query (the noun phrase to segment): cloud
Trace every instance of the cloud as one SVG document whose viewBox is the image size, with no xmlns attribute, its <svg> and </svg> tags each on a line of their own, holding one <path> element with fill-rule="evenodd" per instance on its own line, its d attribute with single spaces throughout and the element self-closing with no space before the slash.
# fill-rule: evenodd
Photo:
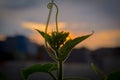
<svg viewBox="0 0 120 80">
<path fill-rule="evenodd" d="M 21 35 L 29 35 L 31 32 L 31 31 L 22 27 L 21 27 L 21 22 L 28 20 L 27 21 L 33 20 L 32 21 L 37 21 L 38 22 L 38 21 L 41 21 L 41 22 L 44 21 L 44 19 L 40 20 L 40 18 L 42 15 L 39 14 L 48 14 L 44 10 L 43 13 L 42 13 L 42 10 L 41 11 L 39 11 L 40 10 L 40 7 L 36 6 L 36 7 L 31 6 L 31 8 L 29 8 L 30 6 L 28 7 L 26 6 L 26 7 L 24 7 L 23 10 L 21 6 L 21 9 L 19 9 L 19 6 L 18 9 L 16 8 L 16 9 L 9 8 L 9 9 L 5 7 L 3 7 L 2 5 L 6 6 L 7 4 L 20 4 L 22 6 L 21 4 L 22 4 L 22 3 L 19 3 L 21 1 L 22 2 L 22 1 L 34 1 L 34 0 L 20 0 L 19 2 L 18 0 L 3 0 L 2 1 L 0 0 L 0 4 L 2 4 L 2 5 L 0 5 L 0 9 L 1 11 L 0 11 L 0 34 L 5 36 L 12 36 L 13 35 L 21 34 Z M 39 1 L 39 0 L 35 0 L 35 1 Z M 23 3 L 23 4 L 27 4 L 27 3 Z M 2 3 L 4 3 L 3 5 Z M 6 5 L 4 5 L 5 3 Z M 38 16 L 40 16 L 39 18 Z M 12 2 L 14 2 L 12 3 Z M 40 0 L 41 1 L 41 0 Z M 14 1 L 15 1 L 15 2 Z M 38 2 L 39 3 L 39 2 Z M 14 6 L 14 5 L 13 5 Z M 1 6 L 2 6 L 2 7 Z"/>
<path fill-rule="evenodd" d="M 60 23 L 62 22 L 61 26 L 61 30 L 70 31 L 74 37 L 76 35 L 79 33 L 81 34 L 85 34 L 81 32 L 89 32 L 93 30 L 96 32 L 100 32 L 104 30 L 107 31 L 109 30 L 120 29 L 120 21 L 119 14 L 114 15 L 116 14 L 115 13 L 119 12 L 119 8 L 117 8 L 117 6 L 119 7 L 119 1 L 117 2 L 116 0 L 111 2 L 111 0 L 109 0 L 110 2 L 102 0 L 98 1 L 99 0 L 73 0 L 68 0 L 60 1 L 62 0 L 57 0 L 57 1 L 59 8 L 59 19 L 58 17 Z M 48 13 L 49 10 L 46 7 L 47 3 L 51 0 L 0 0 L 0 10 L 1 8 L 0 15 L 0 34 L 5 36 L 21 34 L 26 35 L 31 35 L 33 27 L 36 28 L 40 28 L 38 29 L 44 30 L 47 17 Z M 53 9 L 52 20 L 51 22 L 53 23 L 54 21 L 54 11 Z M 55 30 L 55 26 L 52 24 L 51 25 L 51 30 Z M 62 27 L 63 26 L 65 27 Z"/>
<path fill-rule="evenodd" d="M 90 37 L 76 46 L 76 48 L 85 47 L 87 47 L 89 49 L 94 50 L 98 48 L 105 47 L 116 47 L 120 46 L 120 41 L 119 43 L 120 37 L 119 33 L 120 35 L 120 30 L 107 30 L 109 31 L 96 32 Z M 32 41 L 37 43 L 40 44 L 44 44 L 44 39 L 40 36 L 42 35 L 35 33 L 37 34 L 30 34 L 32 35 L 28 37 L 32 40 Z M 87 32 L 82 32 L 74 34 L 73 35 L 71 31 L 70 33 L 74 36 L 72 37 L 82 36 L 90 33 Z"/>
<path fill-rule="evenodd" d="M 64 4 L 64 1 L 62 2 L 63 4 L 60 4 L 63 6 L 60 6 L 62 11 L 62 13 L 61 13 L 64 18 L 65 18 L 64 21 L 67 21 L 71 22 L 75 21 L 76 23 L 76 21 L 85 22 L 89 22 L 93 24 L 93 22 L 96 26 L 96 23 L 100 25 L 100 27 L 106 28 L 106 26 L 108 30 L 109 27 L 114 28 L 112 27 L 119 28 L 120 28 L 119 25 L 120 27 L 120 15 L 119 17 L 120 11 L 120 7 L 119 9 L 120 5 L 119 6 L 120 2 L 119 0 L 105 0 L 107 1 L 101 0 L 73 0 L 75 1 L 70 0 L 66 0 Z M 96 28 L 98 26 L 97 24 Z"/>
<path fill-rule="evenodd" d="M 0 3 L 1 6 L 0 7 L 4 9 L 18 10 L 21 9 L 32 7 L 37 5 L 41 5 L 41 2 L 44 2 L 41 0 L 1 0 Z"/>
<path fill-rule="evenodd" d="M 119 43 L 120 37 L 120 29 L 112 29 L 114 30 L 109 30 L 95 31 L 95 33 L 89 38 L 78 45 L 75 47 L 79 48 L 77 47 L 83 47 L 83 46 L 88 48 L 92 50 L 103 47 L 115 47 L 120 46 L 120 41 Z M 91 33 L 90 31 L 92 30 L 86 31 L 77 31 L 76 33 L 76 31 L 72 29 L 67 27 L 67 28 L 65 27 L 69 25 L 68 24 L 64 22 L 60 22 L 59 24 L 59 28 L 60 26 L 61 30 L 68 31 L 70 32 L 70 37 L 73 38 L 78 37 L 76 36 L 81 36 L 86 35 Z M 33 30 L 34 28 L 39 29 L 43 31 L 44 31 L 45 27 L 45 24 L 32 22 L 24 22 L 22 25 L 23 27 L 28 29 Z M 34 30 L 30 35 L 29 37 L 32 41 L 37 43 L 40 44 L 44 44 L 44 40 L 41 36 L 40 34 L 39 34 Z M 50 23 L 49 30 L 50 31 L 52 31 L 55 26 L 55 25 L 53 22 L 51 25 Z M 77 27 L 78 27 L 78 24 L 74 24 L 76 23 L 72 24 Z M 84 26 L 86 26 L 86 24 L 81 24 Z"/>
<path fill-rule="evenodd" d="M 24 27 L 22 28 L 30 29 L 31 30 L 38 29 L 42 31 L 45 31 L 46 24 L 42 23 L 32 22 L 24 22 L 20 25 Z M 48 27 L 48 32 L 56 30 L 56 26 L 55 23 L 50 23 Z M 59 29 L 60 30 L 66 27 L 66 23 L 64 22 L 60 22 L 58 23 Z"/>
<path fill-rule="evenodd" d="M 3 41 L 7 38 L 5 36 L 1 35 L 0 36 L 0 41 Z"/>
<path fill-rule="evenodd" d="M 83 46 L 90 48 L 88 49 L 95 49 L 103 47 L 116 47 L 120 46 L 120 41 L 119 43 L 120 37 L 119 33 L 120 35 L 120 29 L 118 30 L 106 30 L 98 32 L 96 32 L 89 38 L 80 45 Z"/>
</svg>

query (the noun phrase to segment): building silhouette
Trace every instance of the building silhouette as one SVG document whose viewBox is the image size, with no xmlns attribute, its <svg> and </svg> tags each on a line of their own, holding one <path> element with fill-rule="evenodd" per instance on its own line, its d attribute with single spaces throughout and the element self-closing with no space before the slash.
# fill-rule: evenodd
<svg viewBox="0 0 120 80">
<path fill-rule="evenodd" d="M 49 56 L 46 51 L 45 47 L 42 45 L 38 45 L 32 42 L 27 38 L 26 37 L 21 35 L 18 35 L 14 37 L 7 37 L 5 41 L 0 41 L 0 61 L 9 60 L 37 60 L 42 62 L 46 62 L 49 61 L 47 62 L 53 61 Z M 84 48 L 73 49 L 70 54 L 70 55 L 66 61 L 66 63 L 89 63 L 93 62 L 94 63 L 98 66 L 102 68 L 105 66 L 110 66 L 110 64 L 117 63 L 116 65 L 116 66 L 120 66 L 118 65 L 117 64 L 119 63 L 120 59 L 120 47 L 112 48 L 102 48 L 92 51 L 88 49 L 83 47 Z"/>
<path fill-rule="evenodd" d="M 0 41 L 0 59 L 3 60 L 8 60 L 19 59 L 17 60 L 21 59 L 19 60 L 25 59 L 27 55 L 32 56 L 37 55 L 38 51 L 37 46 L 36 44 L 31 42 L 29 39 L 24 36 L 20 35 L 13 37 L 7 37 L 5 41 Z"/>
</svg>

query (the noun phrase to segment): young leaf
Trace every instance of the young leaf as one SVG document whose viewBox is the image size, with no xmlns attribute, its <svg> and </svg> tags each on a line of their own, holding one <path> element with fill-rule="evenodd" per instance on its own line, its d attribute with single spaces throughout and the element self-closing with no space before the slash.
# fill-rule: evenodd
<svg viewBox="0 0 120 80">
<path fill-rule="evenodd" d="M 50 73 L 52 71 L 57 70 L 57 65 L 52 63 L 48 63 L 43 65 L 41 64 L 35 64 L 27 68 L 22 69 L 21 73 L 22 73 L 24 80 L 27 80 L 30 75 L 37 72 L 41 72 Z"/>
<path fill-rule="evenodd" d="M 52 41 L 52 37 L 46 33 L 44 33 L 44 32 L 37 29 L 34 29 L 41 34 L 41 35 L 50 45 L 52 47 L 54 42 Z"/>
<path fill-rule="evenodd" d="M 94 33 L 80 37 L 78 37 L 72 40 L 70 38 L 59 50 L 59 52 L 61 60 L 63 61 L 67 58 L 69 54 L 72 49 L 73 48 L 79 43 L 83 41 L 92 35 Z"/>
<path fill-rule="evenodd" d="M 52 48 L 54 47 L 54 41 L 53 41 L 51 36 L 45 33 L 44 32 L 37 29 L 34 29 L 41 34 L 43 38 L 47 41 Z M 48 51 L 48 55 L 53 59 L 56 61 L 57 60 L 55 55 L 50 52 L 51 51 L 47 49 Z"/>
<path fill-rule="evenodd" d="M 51 35 L 53 42 L 54 46 L 53 49 L 58 49 L 62 44 L 63 46 L 63 44 L 66 40 L 67 36 L 68 38 L 69 32 L 65 32 L 61 31 L 63 32 L 52 32 L 52 37 Z"/>
</svg>

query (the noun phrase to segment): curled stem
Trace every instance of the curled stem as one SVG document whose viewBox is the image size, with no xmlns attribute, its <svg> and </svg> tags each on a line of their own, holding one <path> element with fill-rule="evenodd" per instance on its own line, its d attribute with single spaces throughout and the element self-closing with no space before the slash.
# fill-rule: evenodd
<svg viewBox="0 0 120 80">
<path fill-rule="evenodd" d="M 49 12 L 46 25 L 45 32 L 46 34 L 47 32 L 47 31 L 50 19 L 52 11 L 52 9 L 53 5 L 50 4 L 55 2 L 53 1 L 55 0 L 51 0 L 51 3 L 50 2 L 47 6 L 49 10 L 50 8 Z"/>
<path fill-rule="evenodd" d="M 53 6 L 52 4 L 54 3 L 54 0 L 51 0 L 51 1 L 47 6 L 49 10 L 50 8 L 47 20 L 45 29 L 45 33 L 47 34 L 48 27 L 51 15 Z M 48 55 L 54 59 L 56 61 L 56 58 L 51 52 L 48 47 L 47 40 L 45 38 L 45 43 L 46 49 L 48 53 Z M 52 57 L 54 56 L 54 58 Z M 46 36 L 46 35 L 45 35 L 45 36 Z"/>
<path fill-rule="evenodd" d="M 59 12 L 58 6 L 54 3 L 52 3 L 56 8 L 57 11 L 56 12 L 55 23 L 56 21 L 56 30 L 58 33 L 58 10 Z"/>
<path fill-rule="evenodd" d="M 51 15 L 53 6 L 53 4 L 56 8 L 56 14 L 55 18 L 56 26 L 56 30 L 58 33 L 58 11 L 59 11 L 58 7 L 54 2 L 54 0 L 52 0 L 51 3 L 50 2 L 47 6 L 49 10 L 50 9 L 47 21 L 46 26 L 45 32 L 47 32 L 48 27 Z"/>
<path fill-rule="evenodd" d="M 58 32 L 58 9 L 59 11 L 58 7 L 54 2 L 54 0 L 51 0 L 51 1 L 47 6 L 49 10 L 50 8 L 47 21 L 46 25 L 45 32 L 47 35 L 48 26 L 49 24 L 52 11 L 53 5 L 55 6 L 57 11 L 56 12 L 55 20 L 56 24 L 56 32 Z M 46 49 L 47 51 L 50 56 L 53 55 L 49 49 L 48 46 L 47 41 L 45 39 L 45 43 Z M 58 57 L 56 56 L 55 54 L 56 58 Z M 54 59 L 55 61 L 55 58 Z"/>
<path fill-rule="evenodd" d="M 55 16 L 55 22 L 56 22 L 56 32 L 58 32 L 58 11 L 59 9 L 58 9 L 58 6 L 54 3 L 54 0 L 51 0 L 51 3 L 50 3 L 47 5 L 48 9 L 51 9 L 49 10 L 48 19 L 47 19 L 46 28 L 45 28 L 45 32 L 47 35 L 48 25 L 49 25 L 49 21 L 50 21 L 51 13 L 52 13 L 53 4 L 56 7 L 56 16 Z M 62 62 L 56 59 L 58 58 L 58 55 L 56 56 L 52 54 L 48 47 L 47 40 L 45 39 L 45 45 L 48 53 L 48 52 L 49 56 L 52 56 L 53 55 L 54 57 L 51 58 L 54 58 L 58 64 L 58 80 L 62 80 Z M 56 80 L 56 78 L 50 73 L 50 75 L 53 77 L 54 80 Z M 46 35 L 45 36 L 46 36 Z M 55 58 L 54 57 L 55 57 Z"/>
</svg>

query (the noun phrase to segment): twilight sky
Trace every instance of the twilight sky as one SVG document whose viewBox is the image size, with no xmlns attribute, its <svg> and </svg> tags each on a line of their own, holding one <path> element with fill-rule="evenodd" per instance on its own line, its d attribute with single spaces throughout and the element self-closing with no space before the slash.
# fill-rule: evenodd
<svg viewBox="0 0 120 80">
<path fill-rule="evenodd" d="M 94 35 L 85 41 L 81 43 L 78 47 L 83 46 L 87 47 L 90 49 L 95 49 L 101 47 L 113 47 L 120 46 L 120 1 L 118 0 L 55 0 L 59 7 L 59 19 L 58 17 L 59 24 L 59 28 L 60 30 L 69 31 L 71 32 L 71 37 L 80 36 L 85 35 L 91 33 L 92 30 L 94 30 Z M 1 39 L 5 36 L 11 36 L 20 35 L 18 34 L 24 35 L 30 38 L 31 40 L 41 44 L 42 43 L 43 45 L 43 40 L 41 36 L 34 30 L 32 30 L 36 28 L 44 31 L 46 20 L 47 20 L 48 12 L 49 11 L 46 6 L 49 1 L 50 3 L 50 0 L 0 0 L 0 39 Z M 55 8 L 52 9 L 54 9 L 53 11 L 50 27 L 49 25 L 49 30 L 51 31 L 55 29 L 54 22 Z"/>
</svg>

